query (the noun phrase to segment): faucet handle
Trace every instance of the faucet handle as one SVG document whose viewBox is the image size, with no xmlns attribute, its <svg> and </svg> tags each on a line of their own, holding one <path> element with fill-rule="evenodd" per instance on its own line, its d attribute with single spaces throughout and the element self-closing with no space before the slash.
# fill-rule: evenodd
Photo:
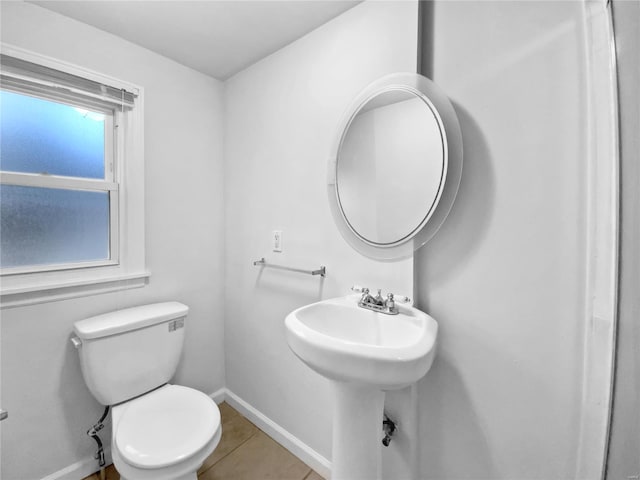
<svg viewBox="0 0 640 480">
<path fill-rule="evenodd" d="M 384 304 L 389 310 L 393 310 L 396 309 L 394 297 L 394 295 L 393 293 L 389 293 L 388 292 L 386 302 L 385 300 Z"/>
<path fill-rule="evenodd" d="M 412 302 L 411 298 L 408 297 L 403 295 L 398 295 L 390 294 L 391 296 L 391 300 L 395 301 L 397 303 L 404 303 L 402 304 L 410 303 Z"/>
<path fill-rule="evenodd" d="M 354 285 L 350 288 L 353 292 L 362 293 L 368 293 L 369 291 L 370 290 L 366 287 L 362 287 L 358 285 Z"/>
</svg>

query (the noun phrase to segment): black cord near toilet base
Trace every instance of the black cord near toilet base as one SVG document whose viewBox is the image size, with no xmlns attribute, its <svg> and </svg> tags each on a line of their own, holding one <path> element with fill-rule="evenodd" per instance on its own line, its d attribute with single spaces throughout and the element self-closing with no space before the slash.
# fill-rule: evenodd
<svg viewBox="0 0 640 480">
<path fill-rule="evenodd" d="M 94 439 L 97 443 L 98 447 L 98 451 L 96 452 L 95 457 L 99 462 L 99 466 L 103 468 L 106 462 L 105 460 L 103 444 L 101 440 L 98 435 L 98 432 L 104 428 L 104 420 L 107 418 L 110 408 L 109 406 L 106 406 L 102 416 L 96 424 L 95 424 L 87 431 L 87 435 Z"/>
</svg>

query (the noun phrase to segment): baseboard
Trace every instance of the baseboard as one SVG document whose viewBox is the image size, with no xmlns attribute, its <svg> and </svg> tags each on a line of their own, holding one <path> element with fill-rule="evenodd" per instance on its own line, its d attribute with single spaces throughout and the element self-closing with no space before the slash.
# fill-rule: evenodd
<svg viewBox="0 0 640 480">
<path fill-rule="evenodd" d="M 94 473 L 99 470 L 98 462 L 93 456 L 74 463 L 43 478 L 40 480 L 75 480 L 82 479 L 93 474 Z M 105 455 L 105 466 L 111 465 L 112 461 L 110 447 L 106 447 L 104 451 Z"/>
<path fill-rule="evenodd" d="M 331 465 L 330 461 L 255 408 L 228 389 L 225 389 L 225 399 L 229 404 L 285 448 L 318 473 L 325 478 L 330 478 Z"/>
<path fill-rule="evenodd" d="M 215 404 L 219 404 L 225 401 L 226 393 L 227 389 L 223 387 L 216 391 L 208 395 L 214 400 Z"/>
</svg>

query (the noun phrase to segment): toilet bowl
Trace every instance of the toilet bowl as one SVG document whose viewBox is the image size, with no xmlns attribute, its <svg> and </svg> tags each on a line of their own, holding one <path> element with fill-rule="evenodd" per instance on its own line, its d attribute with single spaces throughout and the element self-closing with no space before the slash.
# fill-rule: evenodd
<svg viewBox="0 0 640 480">
<path fill-rule="evenodd" d="M 216 404 L 209 396 L 195 389 L 167 383 L 175 373 L 182 352 L 188 307 L 178 302 L 165 302 L 112 312 L 76 322 L 73 327 L 76 337 L 71 340 L 79 352 L 81 369 L 86 385 L 97 400 L 103 404 L 111 406 L 113 424 L 111 441 L 113 462 L 122 480 L 196 480 L 198 469 L 217 446 L 221 436 L 220 413 Z"/>
<path fill-rule="evenodd" d="M 221 438 L 220 414 L 216 405 L 209 397 L 194 389 L 175 385 L 167 385 L 135 399 L 113 407 L 112 454 L 114 465 L 123 480 L 196 480 L 197 471 L 207 457 L 213 452 Z"/>
</svg>

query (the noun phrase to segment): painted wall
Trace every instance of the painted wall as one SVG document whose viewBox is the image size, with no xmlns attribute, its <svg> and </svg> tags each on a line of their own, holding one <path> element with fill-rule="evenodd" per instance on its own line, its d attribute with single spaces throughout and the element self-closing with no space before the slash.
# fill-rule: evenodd
<svg viewBox="0 0 640 480">
<path fill-rule="evenodd" d="M 185 353 L 175 381 L 211 393 L 224 386 L 223 325 L 222 310 L 224 283 L 223 247 L 222 86 L 220 82 L 104 32 L 23 2 L 1 2 L 2 41 L 131 82 L 145 87 L 146 239 L 146 261 L 152 274 L 149 285 L 141 289 L 1 311 L 2 407 L 10 412 L 10 418 L 2 423 L 2 480 L 25 480 L 38 479 L 80 461 L 92 458 L 96 444 L 84 434 L 100 416 L 102 409 L 86 388 L 82 379 L 77 356 L 69 341 L 73 322 L 89 316 L 125 307 L 158 301 L 177 300 L 190 306 Z M 109 442 L 110 430 L 101 435 Z"/>
<path fill-rule="evenodd" d="M 440 348 L 431 372 L 419 385 L 421 449 L 420 469 L 424 478 L 461 479 L 566 479 L 575 477 L 580 428 L 585 308 L 587 129 L 586 70 L 582 3 L 576 2 L 436 2 L 431 37 L 434 81 L 450 95 L 460 119 L 464 144 L 464 169 L 458 197 L 449 217 L 440 232 L 415 258 L 417 305 L 440 321 Z"/>
<path fill-rule="evenodd" d="M 321 299 L 348 294 L 351 285 L 358 284 L 400 293 L 410 291 L 412 279 L 412 260 L 388 263 L 374 262 L 353 251 L 341 237 L 332 219 L 326 193 L 326 166 L 338 124 L 354 97 L 371 82 L 386 74 L 401 71 L 415 71 L 417 7 L 416 2 L 365 2 L 226 81 L 225 193 L 226 225 L 226 280 L 225 343 L 228 389 L 324 456 L 330 458 L 332 403 L 327 382 L 304 365 L 291 353 L 285 341 L 284 317 L 296 308 Z M 262 256 L 273 262 L 303 268 L 327 265 L 326 279 L 254 267 L 251 262 Z M 271 253 L 270 234 L 275 229 L 283 230 L 284 250 L 281 254 Z"/>
<path fill-rule="evenodd" d="M 637 187 L 640 182 L 640 98 L 640 60 L 637 55 L 640 42 L 640 2 L 615 1 L 613 7 L 618 67 L 618 81 L 620 100 L 620 121 L 621 183 L 622 204 L 621 210 L 619 307 L 617 342 L 616 371 L 613 412 L 607 472 L 609 479 L 625 479 L 640 475 L 640 374 L 640 297 L 637 292 L 640 281 L 640 254 L 637 247 L 640 242 L 640 192 Z"/>
<path fill-rule="evenodd" d="M 435 25 L 425 43 L 433 45 L 434 79 L 451 97 L 461 120 L 464 139 L 465 163 L 460 194 L 448 221 L 432 242 L 418 253 L 414 264 L 418 304 L 441 323 L 440 350 L 432 371 L 419 385 L 420 478 L 571 479 L 576 471 L 581 395 L 586 243 L 586 120 L 586 71 L 582 5 L 574 2 L 437 2 L 434 7 Z M 344 292 L 348 284 L 365 276 L 380 275 L 368 284 L 385 286 L 384 274 L 389 264 L 367 262 L 342 244 L 325 206 L 324 181 L 325 156 L 340 112 L 368 81 L 392 71 L 415 69 L 415 4 L 369 2 L 357 7 L 229 80 L 226 93 L 227 142 L 225 147 L 226 177 L 227 278 L 226 343 L 227 387 L 323 455 L 330 459 L 330 397 L 327 384 L 296 360 L 287 349 L 282 328 L 282 317 L 297 306 Z M 252 269 L 251 260 L 269 251 L 269 232 L 279 227 L 285 231 L 285 254 L 269 256 L 282 263 L 327 264 L 329 275 L 323 285 L 314 279 Z"/>
</svg>

